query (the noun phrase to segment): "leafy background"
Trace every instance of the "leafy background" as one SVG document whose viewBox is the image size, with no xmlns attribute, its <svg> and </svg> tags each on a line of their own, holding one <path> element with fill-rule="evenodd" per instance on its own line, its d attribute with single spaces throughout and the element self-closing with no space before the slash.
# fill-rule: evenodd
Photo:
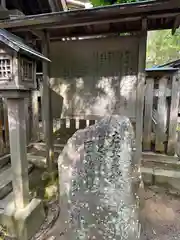
<svg viewBox="0 0 180 240">
<path fill-rule="evenodd" d="M 147 57 L 147 67 L 152 67 L 158 65 L 163 64 L 167 62 L 175 60 L 180 58 L 180 30 L 175 31 L 177 32 L 172 37 L 171 30 L 163 30 L 161 31 L 152 31 L 148 33 Z M 99 6 L 110 5 L 120 3 L 124 3 L 141 2 L 146 0 L 90 0 L 94 7 L 95 6 Z"/>
</svg>

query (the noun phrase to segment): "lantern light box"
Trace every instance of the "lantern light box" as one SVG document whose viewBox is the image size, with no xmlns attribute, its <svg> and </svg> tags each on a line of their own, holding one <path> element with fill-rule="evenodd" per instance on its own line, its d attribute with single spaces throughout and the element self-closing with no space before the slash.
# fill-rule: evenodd
<svg viewBox="0 0 180 240">
<path fill-rule="evenodd" d="M 36 63 L 38 60 L 45 61 L 50 61 L 50 60 L 24 43 L 22 39 L 3 29 L 0 29 L 0 90 L 28 90 L 36 88 Z"/>
</svg>

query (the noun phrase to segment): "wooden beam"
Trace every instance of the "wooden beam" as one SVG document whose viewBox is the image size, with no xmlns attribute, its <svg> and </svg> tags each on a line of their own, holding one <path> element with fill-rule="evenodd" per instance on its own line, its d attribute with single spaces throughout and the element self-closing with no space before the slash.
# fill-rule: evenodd
<svg viewBox="0 0 180 240">
<path fill-rule="evenodd" d="M 22 33 L 23 32 L 27 32 L 25 33 L 29 32 L 36 37 L 37 37 L 37 39 L 41 40 L 43 37 L 43 32 L 36 29 L 26 28 L 24 29 L 13 29 L 12 33 L 13 32 L 15 34 L 21 32 Z"/>
<path fill-rule="evenodd" d="M 114 23 L 134 22 L 142 20 L 141 19 L 141 17 L 129 17 L 125 18 L 120 18 L 109 20 L 99 21 L 95 21 L 88 23 L 90 22 L 86 22 L 88 21 L 82 22 L 82 19 L 77 20 L 80 22 L 78 22 L 69 24 L 63 23 L 65 24 L 59 23 L 60 24 L 55 23 L 51 28 L 49 24 L 47 26 L 46 24 L 42 27 L 41 25 L 31 26 L 24 28 L 26 27 L 20 27 L 14 28 L 12 29 L 16 29 L 19 31 L 28 31 L 26 30 L 30 28 L 29 27 L 34 30 L 41 30 L 46 28 L 50 28 L 54 30 L 63 29 L 71 28 L 72 30 L 72 27 L 81 27 L 85 26 L 86 27 L 90 25 L 92 25 L 92 26 L 97 24 L 101 25 L 105 24 Z M 81 35 L 79 32 L 79 36 L 83 36 L 85 35 L 81 33 Z M 98 34 L 102 34 L 102 32 L 97 32 L 99 33 Z M 122 27 L 121 29 L 121 33 L 123 31 Z M 108 32 L 111 32 L 111 30 L 108 30 Z M 94 33 L 93 35 L 97 34 L 97 33 Z M 0 21 L 0 25 L 1 27 L 1 23 Z M 63 34 L 60 36 L 64 36 Z M 119 29 L 118 33 L 120 31 Z M 115 32 L 113 31 L 112 31 L 113 33 Z M 117 29 L 116 32 L 117 34 Z M 137 32 L 137 29 L 136 30 Z"/>
<path fill-rule="evenodd" d="M 59 12 L 60 10 L 59 6 L 56 4 L 56 0 L 48 0 L 49 4 L 50 7 L 52 12 Z"/>
<path fill-rule="evenodd" d="M 64 10 L 64 11 L 68 10 L 66 2 L 66 0 L 48 0 L 50 7 L 52 12 L 58 12 Z"/>
<path fill-rule="evenodd" d="M 75 7 L 85 8 L 86 4 L 84 2 L 76 0 L 67 0 L 67 3 L 70 4 L 77 6 Z"/>
<path fill-rule="evenodd" d="M 172 29 L 172 35 L 174 35 L 175 34 L 177 29 L 179 28 L 180 24 L 180 15 L 178 15 L 175 19 L 173 28 Z"/>
<path fill-rule="evenodd" d="M 51 97 L 51 93 L 49 79 L 50 69 L 50 65 L 47 61 L 43 61 L 43 75 L 42 94 L 42 121 L 44 136 L 44 140 L 46 143 L 46 155 L 48 170 L 52 173 L 54 156 L 53 143 L 53 121 L 52 116 Z M 44 56 L 49 57 L 49 38 L 48 34 L 45 30 L 44 33 L 44 37 L 42 41 L 42 52 Z"/>
<path fill-rule="evenodd" d="M 0 22 L 0 28 L 15 28 L 20 27 L 18 28 L 30 27 L 43 29 L 47 27 L 51 27 L 56 25 L 64 27 L 79 26 L 84 26 L 88 24 L 97 24 L 113 22 L 113 21 L 118 22 L 125 18 L 129 18 L 130 17 L 134 18 L 138 16 L 139 17 L 147 17 L 160 14 L 158 18 L 165 14 L 174 14 L 175 17 L 179 13 L 180 7 L 178 2 L 171 0 L 172 1 L 167 1 L 162 4 L 162 2 L 156 1 L 151 2 L 147 3 L 139 2 L 141 3 L 132 4 L 114 5 L 103 8 L 103 7 L 91 9 L 90 11 L 89 9 L 82 11 L 76 11 L 60 12 L 44 14 L 32 16 L 28 16 L 14 20 L 8 20 Z"/>
<path fill-rule="evenodd" d="M 139 44 L 138 63 L 138 74 L 137 79 L 136 98 L 136 152 L 135 157 L 136 165 L 137 163 L 140 168 L 140 166 L 142 158 L 142 148 L 143 128 L 143 119 L 144 99 L 145 82 L 146 76 L 145 70 L 146 60 L 146 55 L 147 35 L 147 19 L 143 19 L 142 24 L 142 32 L 139 40 Z"/>
</svg>

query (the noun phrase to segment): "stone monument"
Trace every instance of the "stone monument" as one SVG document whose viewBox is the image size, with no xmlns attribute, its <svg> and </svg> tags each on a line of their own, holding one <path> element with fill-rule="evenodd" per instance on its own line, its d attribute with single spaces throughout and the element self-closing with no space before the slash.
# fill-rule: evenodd
<svg viewBox="0 0 180 240">
<path fill-rule="evenodd" d="M 137 173 L 137 167 L 133 160 L 135 150 L 134 143 L 134 131 L 129 119 L 125 117 L 115 115 L 106 117 L 94 125 L 82 130 L 78 130 L 69 140 L 58 160 L 60 191 L 60 206 L 61 210 L 60 215 L 60 234 L 63 240 L 84 240 L 93 239 L 102 240 L 100 239 L 125 240 L 135 240 L 140 239 L 139 204 L 138 190 L 140 179 Z"/>
</svg>

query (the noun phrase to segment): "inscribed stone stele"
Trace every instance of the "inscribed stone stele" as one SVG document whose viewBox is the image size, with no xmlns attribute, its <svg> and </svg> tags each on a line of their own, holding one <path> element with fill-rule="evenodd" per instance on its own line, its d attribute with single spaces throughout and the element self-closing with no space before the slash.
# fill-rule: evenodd
<svg viewBox="0 0 180 240">
<path fill-rule="evenodd" d="M 105 117 L 94 125 L 88 127 L 82 130 L 78 130 L 69 140 L 66 145 L 58 160 L 60 191 L 60 209 L 61 207 L 60 217 L 61 225 L 60 234 L 64 240 L 86 240 L 90 239 L 105 240 L 109 239 L 116 240 L 135 240 L 140 239 L 139 206 L 138 187 L 138 177 L 133 174 L 137 166 L 133 163 L 134 151 L 134 131 L 129 119 L 123 116 L 114 115 Z"/>
</svg>

